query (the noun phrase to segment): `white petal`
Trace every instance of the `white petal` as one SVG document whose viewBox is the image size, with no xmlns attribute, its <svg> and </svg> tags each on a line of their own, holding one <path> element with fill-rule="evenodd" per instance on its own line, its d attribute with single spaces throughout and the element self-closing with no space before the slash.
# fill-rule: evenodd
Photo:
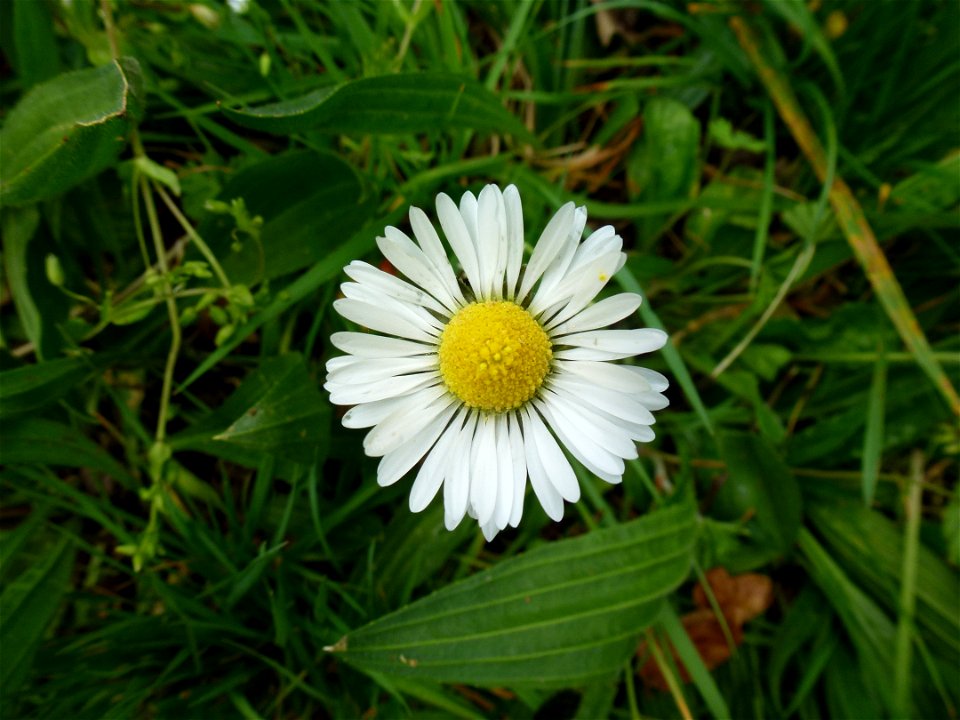
<svg viewBox="0 0 960 720">
<path fill-rule="evenodd" d="M 480 193 L 477 209 L 477 245 L 478 261 L 482 286 L 480 290 L 480 296 L 487 300 L 501 297 L 502 291 L 496 287 L 495 276 L 501 244 L 504 232 L 501 225 L 498 204 L 500 199 L 499 192 L 495 186 L 487 185 Z"/>
<path fill-rule="evenodd" d="M 603 299 L 581 311 L 575 316 L 554 328 L 552 322 L 546 324 L 546 328 L 550 331 L 552 336 L 556 336 L 606 327 L 631 315 L 638 309 L 642 301 L 642 297 L 634 293 L 622 293 Z"/>
<path fill-rule="evenodd" d="M 544 395 L 544 401 L 563 412 L 577 430 L 579 435 L 585 436 L 596 444 L 615 456 L 625 459 L 635 459 L 638 455 L 636 447 L 630 438 L 628 432 L 606 416 L 597 412 L 588 404 L 581 402 L 575 396 L 549 391 Z"/>
<path fill-rule="evenodd" d="M 498 483 L 496 505 L 494 513 L 493 522 L 497 529 L 505 529 L 510 519 L 514 494 L 514 465 L 511 448 L 507 415 L 499 414 L 496 418 L 496 453 L 498 461 Z"/>
<path fill-rule="evenodd" d="M 435 357 L 427 355 L 408 358 L 384 358 L 374 359 L 345 356 L 333 360 L 344 360 L 349 362 L 334 364 L 332 359 L 327 366 L 328 371 L 327 380 L 337 383 L 371 382 L 386 378 L 395 377 L 406 374 L 438 368 L 438 362 Z"/>
<path fill-rule="evenodd" d="M 436 342 L 432 345 L 426 345 L 392 337 L 388 337 L 366 333 L 343 331 L 334 333 L 330 338 L 332 344 L 342 351 L 358 357 L 375 358 L 392 357 L 407 357 L 437 352 Z"/>
<path fill-rule="evenodd" d="M 513 528 L 518 526 L 522 516 L 526 485 L 527 473 L 525 455 L 525 447 L 517 413 L 509 413 L 508 418 L 508 428 L 511 458 L 513 467 L 512 479 L 513 487 L 513 497 L 509 523 Z"/>
<path fill-rule="evenodd" d="M 577 502 L 580 497 L 580 488 L 575 473 L 555 440 L 541 420 L 537 413 L 531 411 L 530 415 L 532 433 L 537 446 L 538 454 L 543 465 L 546 476 L 559 493 L 563 499 L 569 502 Z"/>
<path fill-rule="evenodd" d="M 482 525 L 488 523 L 492 518 L 496 505 L 498 486 L 498 473 L 499 465 L 496 453 L 495 422 L 490 416 L 484 416 L 479 420 L 470 460 L 471 470 L 470 504 L 474 508 L 478 522 Z"/>
<path fill-rule="evenodd" d="M 370 383 L 355 384 L 325 383 L 324 387 L 330 394 L 330 399 L 333 404 L 340 405 L 356 405 L 404 395 L 424 387 L 432 386 L 440 382 L 439 372 L 425 372 L 416 374 L 387 379 Z"/>
<path fill-rule="evenodd" d="M 592 233 L 578 248 L 568 272 L 574 272 L 597 257 L 614 250 L 618 251 L 622 249 L 622 238 L 617 234 L 612 226 L 604 226 Z"/>
<path fill-rule="evenodd" d="M 458 305 L 462 306 L 466 303 L 445 250 L 433 225 L 422 210 L 411 206 L 410 215 L 411 225 L 418 243 L 422 249 L 425 256 L 442 282 L 448 293 Z"/>
<path fill-rule="evenodd" d="M 383 308 L 358 300 L 347 298 L 342 298 L 334 301 L 333 305 L 335 310 L 343 317 L 371 330 L 422 342 L 435 343 L 438 334 L 436 330 L 419 319 L 410 317 L 405 314 L 399 314 L 387 312 Z"/>
<path fill-rule="evenodd" d="M 418 432 L 413 435 L 401 445 L 384 455 L 378 467 L 377 476 L 378 485 L 385 487 L 393 484 L 406 474 L 432 447 L 444 429 L 457 408 L 455 404 L 451 404 Z"/>
<path fill-rule="evenodd" d="M 496 192 L 496 209 L 499 230 L 497 251 L 492 280 L 495 299 L 502 299 L 505 295 L 505 277 L 509 251 L 507 220 L 503 196 L 499 189 L 491 185 Z"/>
<path fill-rule="evenodd" d="M 556 375 L 569 373 L 590 384 L 626 393 L 645 393 L 650 391 L 650 386 L 644 377 L 629 370 L 627 366 L 606 362 L 570 361 L 557 361 L 556 366 Z"/>
<path fill-rule="evenodd" d="M 536 315 L 543 309 L 553 303 L 556 296 L 555 291 L 562 283 L 573 260 L 580 241 L 587 216 L 586 207 L 579 207 L 575 209 L 574 219 L 566 241 L 557 256 L 544 273 L 539 287 L 529 307 L 530 312 Z"/>
<path fill-rule="evenodd" d="M 377 237 L 377 244 L 383 254 L 401 273 L 435 297 L 442 305 L 452 312 L 456 309 L 457 305 L 447 290 L 441 278 L 423 252 L 406 234 L 393 227 L 386 227 L 385 232 L 386 237 Z"/>
<path fill-rule="evenodd" d="M 556 345 L 588 348 L 610 353 L 633 355 L 655 351 L 663 347 L 668 338 L 667 334 L 662 330 L 651 328 L 616 330 L 598 330 L 588 331 L 567 335 L 554 341 Z"/>
<path fill-rule="evenodd" d="M 461 197 L 459 205 L 459 210 L 466 228 L 472 241 L 474 248 L 478 248 L 478 204 L 477 199 L 471 191 L 465 191 Z"/>
<path fill-rule="evenodd" d="M 427 406 L 419 405 L 400 407 L 375 426 L 365 437 L 363 443 L 365 453 L 372 457 L 378 457 L 389 453 L 408 441 L 442 413 L 457 402 L 456 398 L 448 394 L 443 394 Z"/>
<path fill-rule="evenodd" d="M 424 289 L 362 261 L 354 261 L 344 268 L 344 272 L 350 277 L 361 284 L 374 288 L 398 300 L 427 308 L 442 315 L 450 315 L 450 310 L 442 305 L 430 294 Z"/>
<path fill-rule="evenodd" d="M 550 221 L 539 238 L 523 276 L 517 296 L 517 303 L 522 302 L 536 282 L 561 251 L 569 236 L 570 229 L 574 221 L 575 204 L 570 202 L 562 206 Z"/>
<path fill-rule="evenodd" d="M 459 436 L 463 420 L 466 414 L 461 407 L 460 412 L 443 433 L 430 452 L 419 470 L 410 492 L 409 501 L 409 507 L 412 512 L 420 512 L 427 507 L 436 495 L 444 479 L 444 474 L 447 467 L 447 456 Z"/>
<path fill-rule="evenodd" d="M 644 367 L 625 365 L 625 367 L 631 371 L 641 375 L 650 385 L 651 389 L 655 392 L 663 392 L 669 388 L 669 381 L 664 375 L 656 371 Z"/>
<path fill-rule="evenodd" d="M 447 456 L 444 484 L 444 499 L 445 527 L 451 531 L 457 527 L 466 512 L 469 497 L 470 479 L 470 465 L 467 460 L 471 455 L 474 432 L 476 426 L 477 414 L 471 413 Z"/>
<path fill-rule="evenodd" d="M 550 388 L 561 394 L 582 403 L 596 407 L 615 417 L 622 418 L 628 421 L 646 425 L 653 425 L 656 421 L 651 412 L 633 395 L 618 391 L 591 385 L 574 376 L 567 374 L 557 374 L 551 378 Z"/>
<path fill-rule="evenodd" d="M 506 267 L 506 296 L 511 299 L 515 297 L 517 282 L 522 263 L 524 244 L 524 232 L 521 201 L 517 187 L 511 184 L 504 190 L 503 195 L 506 223 L 507 248 Z"/>
<path fill-rule="evenodd" d="M 422 306 L 400 300 L 384 292 L 378 288 L 353 282 L 346 282 L 341 285 L 340 290 L 346 298 L 363 302 L 379 308 L 384 314 L 396 314 L 429 328 L 438 335 L 446 325 Z"/>
<path fill-rule="evenodd" d="M 533 435 L 531 414 L 528 408 L 523 408 L 523 437 L 527 469 L 534 492 L 546 513 L 552 520 L 557 521 L 561 520 L 563 516 L 563 499 L 559 493 L 550 481 L 539 455 L 537 444 Z"/>
<path fill-rule="evenodd" d="M 573 421 L 553 404 L 539 399 L 534 403 L 547 420 L 553 430 L 576 459 L 594 474 L 609 483 L 620 483 L 624 468 L 622 461 L 604 448 L 597 445 L 579 432 Z"/>
<path fill-rule="evenodd" d="M 660 392 L 639 392 L 636 399 L 650 411 L 659 411 L 669 406 L 669 399 Z"/>
<path fill-rule="evenodd" d="M 486 541 L 491 542 L 495 538 L 499 531 L 494 522 L 491 519 L 488 523 L 481 525 L 481 530 L 483 534 Z"/>
<path fill-rule="evenodd" d="M 469 282 L 475 293 L 480 286 L 480 281 L 477 256 L 473 241 L 459 209 L 446 194 L 440 193 L 437 197 L 436 206 L 439 221 L 450 246 L 467 276 Z"/>
<path fill-rule="evenodd" d="M 576 272 L 569 274 L 553 294 L 557 299 L 566 298 L 566 303 L 557 314 L 552 308 L 543 317 L 550 317 L 552 322 L 562 322 L 574 316 L 586 307 L 600 292 L 607 285 L 620 261 L 621 252 L 618 251 L 602 255 Z M 539 309 L 531 311 L 536 313 Z"/>
<path fill-rule="evenodd" d="M 382 421 L 392 413 L 402 407 L 412 406 L 424 407 L 448 391 L 442 383 L 418 390 L 410 394 L 362 404 L 350 408 L 343 416 L 342 423 L 344 427 L 354 429 L 372 427 Z"/>
</svg>

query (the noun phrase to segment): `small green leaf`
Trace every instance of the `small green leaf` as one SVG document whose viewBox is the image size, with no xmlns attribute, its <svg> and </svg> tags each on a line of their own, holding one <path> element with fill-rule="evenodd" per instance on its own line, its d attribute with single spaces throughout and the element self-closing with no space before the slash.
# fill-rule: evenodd
<svg viewBox="0 0 960 720">
<path fill-rule="evenodd" d="M 89 371 L 89 364 L 80 358 L 64 358 L 46 362 L 38 363 L 0 372 L 0 418 L 6 418 L 40 408 L 60 398 L 76 385 Z"/>
<path fill-rule="evenodd" d="M 394 134 L 427 132 L 444 129 L 459 128 L 505 133 L 529 141 L 532 135 L 521 122 L 504 108 L 497 97 L 469 77 L 443 73 L 409 73 L 366 78 L 319 89 L 296 99 L 244 110 L 222 108 L 223 112 L 236 123 L 257 130 L 280 134 L 317 130 L 338 133 Z"/>
<path fill-rule="evenodd" d="M 5 205 L 21 205 L 53 197 L 113 164 L 126 141 L 126 133 L 142 111 L 140 66 L 134 58 L 121 58 L 99 68 L 78 71 L 61 75 L 30 90 L 11 111 L 0 134 L 0 202 Z"/>
<path fill-rule="evenodd" d="M 715 144 L 726 149 L 735 150 L 744 150 L 754 153 L 762 153 L 766 148 L 765 142 L 744 131 L 734 129 L 730 121 L 724 118 L 719 117 L 710 121 L 708 128 L 708 135 Z"/>
<path fill-rule="evenodd" d="M 170 444 L 175 450 L 189 448 L 212 450 L 213 446 L 232 445 L 250 451 L 276 453 L 301 462 L 310 462 L 329 422 L 329 405 L 324 400 L 315 381 L 309 376 L 302 357 L 296 353 L 271 358 L 246 379 L 221 408 L 170 440 Z"/>
<path fill-rule="evenodd" d="M 146 156 L 140 156 L 133 161 L 138 171 L 142 173 L 147 177 L 167 187 L 175 195 L 179 197 L 181 193 L 181 189 L 179 180 L 175 172 L 170 169 L 159 164 Z"/>
<path fill-rule="evenodd" d="M 687 577 L 695 535 L 694 517 L 691 504 L 680 503 L 620 526 L 545 545 L 442 589 L 398 611 L 385 616 L 345 636 L 331 649 L 352 665 L 369 672 L 480 685 L 541 686 L 578 685 L 614 674 L 636 649 L 638 635 L 655 620 L 664 597 Z"/>
<path fill-rule="evenodd" d="M 756 522 L 757 538 L 770 546 L 780 554 L 786 554 L 792 546 L 800 527 L 801 513 L 801 496 L 794 477 L 779 455 L 762 435 L 727 432 L 718 435 L 718 445 L 729 472 L 728 477 L 717 498 L 718 504 L 727 515 L 735 517 L 750 515 Z"/>
</svg>

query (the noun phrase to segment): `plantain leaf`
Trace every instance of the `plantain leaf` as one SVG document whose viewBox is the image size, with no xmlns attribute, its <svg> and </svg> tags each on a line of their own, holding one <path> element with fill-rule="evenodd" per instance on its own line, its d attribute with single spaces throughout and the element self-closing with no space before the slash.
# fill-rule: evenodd
<svg viewBox="0 0 960 720">
<path fill-rule="evenodd" d="M 121 58 L 101 67 L 63 74 L 34 88 L 12 109 L 0 134 L 0 202 L 5 205 L 21 205 L 53 197 L 112 165 L 125 143 L 127 130 L 142 112 L 142 79 L 138 62 L 132 58 Z"/>
<path fill-rule="evenodd" d="M 348 663 L 369 672 L 478 685 L 571 686 L 611 676 L 635 650 L 638 635 L 657 617 L 664 597 L 687 577 L 695 533 L 694 513 L 690 503 L 680 503 L 620 526 L 543 546 L 445 588 L 348 634 L 331 649 Z"/>
<path fill-rule="evenodd" d="M 461 128 L 500 132 L 527 140 L 532 140 L 531 134 L 521 122 L 503 107 L 497 97 L 469 77 L 444 73 L 410 73 L 366 78 L 316 90 L 299 98 L 254 108 L 234 109 L 223 107 L 223 112 L 236 123 L 254 129 L 277 134 L 315 130 L 338 133 L 392 134 L 425 132 L 438 129 Z"/>
</svg>

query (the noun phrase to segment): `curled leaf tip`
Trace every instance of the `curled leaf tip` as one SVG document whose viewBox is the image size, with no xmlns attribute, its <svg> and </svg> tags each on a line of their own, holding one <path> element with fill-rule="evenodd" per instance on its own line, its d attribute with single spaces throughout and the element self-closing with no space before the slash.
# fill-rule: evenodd
<svg viewBox="0 0 960 720">
<path fill-rule="evenodd" d="M 346 652 L 348 645 L 348 640 L 347 636 L 344 636 L 333 645 L 325 646 L 323 648 L 324 652 L 328 652 L 332 653 L 337 652 Z"/>
</svg>

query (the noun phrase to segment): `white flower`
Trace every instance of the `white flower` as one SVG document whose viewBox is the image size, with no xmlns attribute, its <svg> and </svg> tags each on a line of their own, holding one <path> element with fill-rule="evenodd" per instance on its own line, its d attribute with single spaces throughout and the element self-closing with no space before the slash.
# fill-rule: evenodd
<svg viewBox="0 0 960 720">
<path fill-rule="evenodd" d="M 344 271 L 353 281 L 342 284 L 343 297 L 333 307 L 345 318 L 376 333 L 337 332 L 330 341 L 347 355 L 329 360 L 325 386 L 334 404 L 354 406 L 342 417 L 345 428 L 371 428 L 364 441 L 366 455 L 381 458 L 377 480 L 382 487 L 395 483 L 423 459 L 408 497 L 411 511 L 423 511 L 442 486 L 446 528 L 454 529 L 466 514 L 477 519 L 487 540 L 521 519 L 527 477 L 549 518 L 561 520 L 564 501 L 577 502 L 580 486 L 562 447 L 592 473 L 610 483 L 620 483 L 626 459 L 637 458 L 636 443 L 654 439 L 652 411 L 666 407 L 667 378 L 653 370 L 612 362 L 663 347 L 667 335 L 658 329 L 603 329 L 635 313 L 642 297 L 624 292 L 590 304 L 625 261 L 621 239 L 609 225 L 580 242 L 587 211 L 568 202 L 547 224 L 525 267 L 522 210 L 517 188 L 488 185 L 478 196 L 465 192 L 458 206 L 444 193 L 435 202 L 441 226 L 466 278 L 459 282 L 434 226 L 420 209 L 411 207 L 410 220 L 417 243 L 392 226 L 376 241 L 383 254 L 406 280 L 355 260 Z"/>
</svg>

